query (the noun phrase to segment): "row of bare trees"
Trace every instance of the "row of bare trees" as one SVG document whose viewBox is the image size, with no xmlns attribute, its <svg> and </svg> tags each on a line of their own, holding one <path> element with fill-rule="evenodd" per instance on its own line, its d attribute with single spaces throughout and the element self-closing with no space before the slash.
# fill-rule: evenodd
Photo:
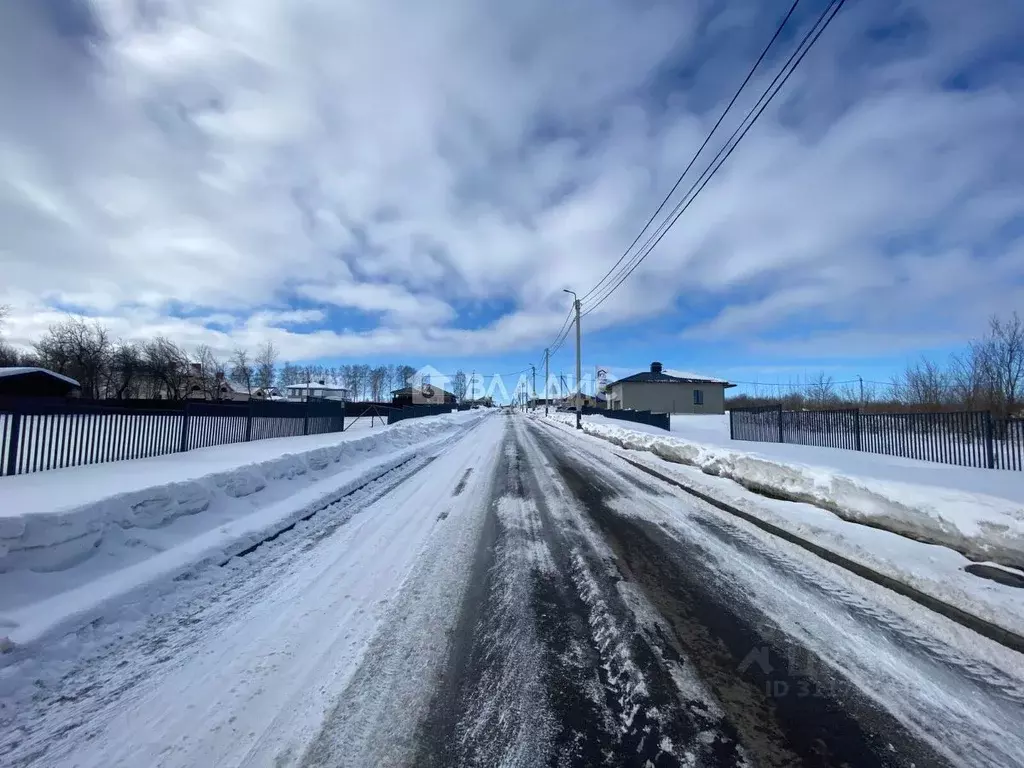
<svg viewBox="0 0 1024 768">
<path fill-rule="evenodd" d="M 243 348 L 236 349 L 229 356 L 220 356 L 209 345 L 199 345 L 191 354 L 172 340 L 159 336 L 147 341 L 115 340 L 102 324 L 72 317 L 51 326 L 33 346 L 31 351 L 21 352 L 0 340 L 0 367 L 21 365 L 43 367 L 76 379 L 82 385 L 82 397 L 98 399 L 183 398 L 198 389 L 208 400 L 222 399 L 226 380 L 234 385 L 233 390 L 250 396 L 264 394 L 271 388 L 297 384 L 320 383 L 346 387 L 355 399 L 386 400 L 393 389 L 402 388 L 415 375 L 415 369 L 407 365 L 384 365 L 373 367 L 361 363 L 338 366 L 279 364 L 280 353 L 270 341 L 262 345 L 253 353 Z M 0 332 L 8 309 L 0 305 Z"/>
<path fill-rule="evenodd" d="M 874 382 L 845 382 L 837 384 L 832 377 L 822 373 L 810 381 L 778 391 L 767 385 L 754 388 L 752 392 L 728 398 L 728 407 L 742 407 L 782 403 L 783 407 L 790 410 L 855 407 L 877 412 L 987 410 L 1000 417 L 1024 415 L 1024 322 L 1015 311 L 1008 319 L 992 316 L 987 333 L 979 339 L 972 341 L 964 351 L 952 354 L 945 364 L 924 357 L 910 365 L 884 385 Z"/>
</svg>

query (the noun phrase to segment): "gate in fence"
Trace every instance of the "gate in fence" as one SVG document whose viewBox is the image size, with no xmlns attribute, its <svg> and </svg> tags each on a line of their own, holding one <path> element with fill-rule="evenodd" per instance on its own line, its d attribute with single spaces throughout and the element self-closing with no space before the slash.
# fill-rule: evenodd
<svg viewBox="0 0 1024 768">
<path fill-rule="evenodd" d="M 1024 471 L 1024 419 L 996 419 L 988 412 L 920 413 L 899 413 L 887 414 L 863 413 L 858 409 L 807 411 L 786 411 L 777 406 L 730 409 L 730 438 L 738 440 L 799 444 L 863 451 L 963 466 Z"/>
<path fill-rule="evenodd" d="M 199 401 L 88 401 L 84 400 L 0 398 L 0 475 L 12 475 L 80 465 L 149 457 L 205 447 L 270 438 L 339 432 L 344 430 L 344 411 L 341 403 L 330 401 L 312 401 L 300 403 L 273 401 L 251 401 L 243 403 L 215 403 Z"/>
</svg>

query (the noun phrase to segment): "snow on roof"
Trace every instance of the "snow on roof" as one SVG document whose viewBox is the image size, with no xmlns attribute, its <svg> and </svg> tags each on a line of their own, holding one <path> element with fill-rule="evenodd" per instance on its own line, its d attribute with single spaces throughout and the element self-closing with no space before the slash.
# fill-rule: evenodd
<svg viewBox="0 0 1024 768">
<path fill-rule="evenodd" d="M 348 392 L 347 388 L 334 384 L 325 384 L 317 382 L 313 382 L 307 383 L 290 384 L 285 386 L 286 389 L 301 390 L 316 390 L 339 391 L 343 391 Z"/>
<path fill-rule="evenodd" d="M 81 387 L 80 383 L 76 380 L 70 377 L 55 372 L 48 369 L 36 367 L 8 367 L 4 368 L 0 368 L 0 377 L 7 377 L 31 374 L 32 373 L 42 373 L 69 383 L 76 387 Z"/>
<path fill-rule="evenodd" d="M 662 368 L 663 373 L 679 378 L 726 384 L 728 381 L 720 378 L 708 376 L 698 373 Z"/>
<path fill-rule="evenodd" d="M 659 372 L 643 371 L 608 382 L 608 386 L 624 382 L 647 382 L 670 383 L 677 381 L 692 383 L 700 383 L 721 384 L 727 387 L 733 386 L 726 380 L 697 373 L 663 368 Z"/>
</svg>

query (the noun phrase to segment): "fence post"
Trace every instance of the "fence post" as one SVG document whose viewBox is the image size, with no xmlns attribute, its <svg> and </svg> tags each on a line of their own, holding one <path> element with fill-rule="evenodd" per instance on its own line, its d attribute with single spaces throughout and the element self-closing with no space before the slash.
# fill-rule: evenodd
<svg viewBox="0 0 1024 768">
<path fill-rule="evenodd" d="M 734 411 L 730 409 L 729 414 L 729 422 L 730 436 L 730 440 L 734 440 Z"/>
<path fill-rule="evenodd" d="M 985 430 L 987 467 L 991 469 L 995 469 L 995 459 L 993 429 L 993 421 L 991 412 L 986 412 L 985 417 Z"/>
<path fill-rule="evenodd" d="M 246 424 L 245 435 L 245 441 L 247 442 L 251 441 L 252 420 L 253 416 L 252 417 L 253 403 L 254 401 L 250 400 L 247 404 Z"/>
<path fill-rule="evenodd" d="M 855 410 L 855 448 L 858 452 L 862 450 L 861 435 L 861 412 L 859 408 Z"/>
<path fill-rule="evenodd" d="M 182 409 L 182 425 L 180 438 L 179 451 L 184 452 L 188 450 L 189 426 L 189 422 L 190 418 L 189 413 L 189 405 L 188 401 L 184 401 Z"/>
<path fill-rule="evenodd" d="M 783 406 L 780 404 L 777 408 L 778 427 L 779 437 L 779 443 L 784 443 L 783 414 Z"/>
<path fill-rule="evenodd" d="M 13 475 L 17 473 L 18 449 L 20 440 L 21 422 L 22 414 L 17 412 L 11 412 L 11 422 L 10 441 L 6 461 L 6 475 Z"/>
<path fill-rule="evenodd" d="M 304 436 L 308 435 L 309 409 L 310 405 L 310 401 L 308 397 L 307 397 L 304 408 L 303 423 L 303 434 Z"/>
</svg>

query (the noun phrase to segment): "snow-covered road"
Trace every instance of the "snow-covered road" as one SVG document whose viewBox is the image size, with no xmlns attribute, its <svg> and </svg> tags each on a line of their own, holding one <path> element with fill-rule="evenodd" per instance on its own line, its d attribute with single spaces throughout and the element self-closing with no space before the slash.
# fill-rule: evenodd
<svg viewBox="0 0 1024 768">
<path fill-rule="evenodd" d="M 64 642 L 74 659 L 60 659 L 59 643 L 39 658 L 19 658 L 0 667 L 0 764 L 16 766 L 377 766 L 693 765 L 1024 766 L 1024 658 L 683 493 L 558 425 L 539 419 L 495 415 L 422 453 L 254 551 L 170 584 L 160 611 L 126 625 L 120 637 L 90 625 Z"/>
</svg>

